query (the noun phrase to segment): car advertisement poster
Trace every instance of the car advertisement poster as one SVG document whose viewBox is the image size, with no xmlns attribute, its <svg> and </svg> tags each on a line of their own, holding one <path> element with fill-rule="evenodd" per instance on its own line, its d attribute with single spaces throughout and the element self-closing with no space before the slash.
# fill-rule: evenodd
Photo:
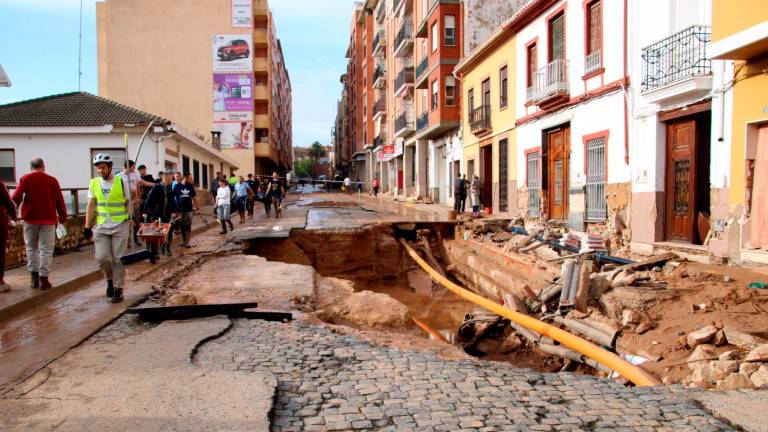
<svg viewBox="0 0 768 432">
<path fill-rule="evenodd" d="M 252 111 L 254 108 L 253 95 L 253 78 L 248 74 L 214 74 L 212 91 L 213 107 L 213 112 L 236 111 Z"/>
<path fill-rule="evenodd" d="M 252 34 L 231 34 L 229 35 L 215 35 L 212 37 L 213 47 L 213 72 L 253 72 L 252 43 Z"/>
<path fill-rule="evenodd" d="M 232 0 L 232 27 L 237 28 L 252 28 L 253 26 L 252 0 Z"/>
<path fill-rule="evenodd" d="M 241 122 L 214 122 L 213 130 L 221 133 L 221 149 L 248 149 L 253 148 L 254 138 L 254 128 L 253 121 L 243 121 Z"/>
</svg>

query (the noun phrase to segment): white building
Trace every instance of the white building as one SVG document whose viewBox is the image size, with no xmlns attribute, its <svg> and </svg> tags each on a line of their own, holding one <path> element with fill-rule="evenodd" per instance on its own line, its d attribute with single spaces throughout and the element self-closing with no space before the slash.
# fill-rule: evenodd
<svg viewBox="0 0 768 432">
<path fill-rule="evenodd" d="M 62 188 L 70 210 L 84 211 L 89 181 L 96 173 L 90 163 L 96 153 L 109 153 L 115 161 L 115 170 L 119 170 L 127 157 L 136 160 L 137 165 L 146 165 L 149 173 L 155 177 L 160 170 L 174 170 L 192 173 L 197 188 L 207 191 L 210 181 L 217 172 L 229 174 L 238 168 L 235 163 L 213 146 L 200 138 L 176 126 L 170 121 L 85 92 L 76 92 L 28 100 L 0 106 L 0 179 L 12 188 L 23 175 L 29 172 L 29 162 L 38 157 L 46 161 L 46 172 L 57 178 Z M 153 125 L 143 142 L 139 153 L 139 147 L 151 121 Z"/>
<path fill-rule="evenodd" d="M 560 221 L 577 230 L 606 231 L 616 216 L 626 217 L 629 194 L 630 171 L 628 165 L 627 131 L 629 124 L 626 100 L 626 89 L 630 82 L 626 63 L 627 45 L 624 2 L 607 0 L 564 0 L 551 3 L 516 34 L 517 61 L 515 75 L 517 163 L 518 185 L 522 185 L 518 191 L 519 207 L 528 219 Z M 618 199 L 605 199 L 612 195 Z"/>
</svg>

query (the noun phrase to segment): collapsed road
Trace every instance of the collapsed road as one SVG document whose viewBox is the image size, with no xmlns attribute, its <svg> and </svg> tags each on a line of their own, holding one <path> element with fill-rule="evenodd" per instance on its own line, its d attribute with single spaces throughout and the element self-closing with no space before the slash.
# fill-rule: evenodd
<svg viewBox="0 0 768 432">
<path fill-rule="evenodd" d="M 500 305 L 531 315 L 545 307 L 543 291 L 558 280 L 549 265 L 514 256 L 480 237 L 500 234 L 450 220 L 438 212 L 423 212 L 394 202 L 322 193 L 307 188 L 293 194 L 281 220 L 258 217 L 222 240 L 212 229 L 197 236 L 194 250 L 158 270 L 134 275 L 133 280 L 146 285 L 152 293 L 136 307 L 137 314 L 124 314 L 91 335 L 3 388 L 1 430 L 288 430 L 707 430 L 760 429 L 762 392 L 744 402 L 738 393 L 718 392 L 714 397 L 703 390 L 675 384 L 636 388 L 595 364 L 563 353 L 562 345 L 552 342 L 549 352 L 528 340 L 538 336 L 449 292 L 411 259 L 399 240 L 408 241 L 443 276 Z M 589 322 L 589 309 L 580 316 L 541 317 L 565 329 L 574 322 Z M 162 314 L 170 306 L 187 314 L 142 320 L 140 310 Z M 614 330 L 610 342 L 636 334 L 627 327 Z M 234 311 L 205 305 L 246 304 L 248 309 Z M 662 365 L 644 370 L 659 379 Z M 589 299 L 587 308 L 599 305 L 600 299 Z"/>
</svg>

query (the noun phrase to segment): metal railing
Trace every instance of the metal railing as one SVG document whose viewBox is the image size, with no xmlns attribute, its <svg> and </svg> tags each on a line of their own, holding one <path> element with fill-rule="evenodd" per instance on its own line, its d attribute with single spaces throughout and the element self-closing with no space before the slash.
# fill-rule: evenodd
<svg viewBox="0 0 768 432">
<path fill-rule="evenodd" d="M 537 152 L 532 152 L 527 155 L 527 173 L 528 195 L 528 217 L 539 217 L 540 215 L 541 196 L 540 175 L 540 154 Z"/>
<path fill-rule="evenodd" d="M 377 47 L 378 49 L 380 43 L 382 44 L 382 48 L 386 43 L 386 34 L 385 30 L 382 29 L 377 32 L 372 44 L 372 51 L 376 52 Z"/>
<path fill-rule="evenodd" d="M 602 66 L 601 51 L 596 51 L 590 54 L 585 57 L 585 75 L 595 71 L 600 69 Z"/>
<path fill-rule="evenodd" d="M 402 86 L 408 84 L 414 84 L 414 67 L 404 67 L 398 74 L 396 78 L 394 87 L 397 92 Z"/>
<path fill-rule="evenodd" d="M 485 132 L 490 130 L 490 125 L 491 113 L 489 105 L 483 105 L 479 107 L 472 110 L 470 118 L 470 128 L 471 132 L 476 134 Z"/>
<path fill-rule="evenodd" d="M 373 147 L 376 148 L 378 147 L 386 144 L 386 136 L 382 134 L 379 134 L 381 135 L 375 137 L 373 143 Z"/>
<path fill-rule="evenodd" d="M 386 100 L 384 97 L 384 99 L 380 99 L 375 102 L 373 108 L 373 112 L 372 116 L 375 117 L 377 114 L 382 113 L 386 113 L 386 107 L 387 109 Z"/>
<path fill-rule="evenodd" d="M 386 78 L 386 69 L 380 65 L 379 65 L 375 67 L 373 76 L 373 80 L 374 84 L 379 78 Z"/>
<path fill-rule="evenodd" d="M 553 61 L 536 71 L 532 77 L 533 85 L 526 90 L 526 101 L 535 103 L 546 100 L 555 95 L 562 94 L 567 94 L 569 91 L 569 85 L 567 73 L 567 60 L 559 59 Z"/>
<path fill-rule="evenodd" d="M 605 192 L 606 173 L 605 166 L 605 138 L 601 137 L 587 141 L 586 198 L 586 220 L 597 220 L 602 221 L 607 218 L 607 206 Z"/>
<path fill-rule="evenodd" d="M 394 0 L 393 3 L 393 12 L 397 11 L 398 7 L 402 0 Z"/>
<path fill-rule="evenodd" d="M 643 62 L 643 77 L 641 85 L 642 91 L 648 91 L 673 82 L 698 75 L 706 75 L 711 74 L 711 62 L 707 53 L 711 40 L 711 27 L 698 25 L 690 27 L 670 36 L 643 49 L 641 55 Z"/>
<path fill-rule="evenodd" d="M 413 129 L 414 125 L 414 121 L 404 112 L 397 117 L 395 121 L 394 128 L 396 133 L 404 129 Z"/>
<path fill-rule="evenodd" d="M 428 115 L 428 111 L 424 111 L 416 120 L 416 130 L 421 130 L 427 127 L 429 123 Z"/>
<path fill-rule="evenodd" d="M 399 48 L 402 43 L 413 39 L 413 26 L 410 21 L 406 21 L 400 28 L 396 36 L 394 47 Z"/>
<path fill-rule="evenodd" d="M 427 70 L 428 64 L 428 57 L 426 54 L 424 57 L 419 63 L 415 69 L 415 76 L 420 78 L 422 74 Z"/>
<path fill-rule="evenodd" d="M 88 199 L 88 188 L 64 188 L 61 189 L 68 215 L 69 216 L 84 215 L 86 210 Z M 11 196 L 16 188 L 15 186 L 7 186 Z"/>
<path fill-rule="evenodd" d="M 380 0 L 378 9 L 376 13 L 376 18 L 377 22 L 381 23 L 385 17 L 386 15 L 386 0 Z"/>
</svg>

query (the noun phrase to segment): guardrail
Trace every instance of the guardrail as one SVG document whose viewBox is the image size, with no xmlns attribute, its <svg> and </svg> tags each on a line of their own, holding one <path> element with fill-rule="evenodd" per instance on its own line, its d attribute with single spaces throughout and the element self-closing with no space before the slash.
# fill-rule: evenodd
<svg viewBox="0 0 768 432">
<path fill-rule="evenodd" d="M 711 63 L 707 52 L 711 42 L 711 27 L 698 25 L 685 29 L 647 47 L 642 49 L 643 69 L 643 77 L 641 85 L 642 91 L 648 91 L 667 84 L 693 76 L 712 74 Z"/>
</svg>

